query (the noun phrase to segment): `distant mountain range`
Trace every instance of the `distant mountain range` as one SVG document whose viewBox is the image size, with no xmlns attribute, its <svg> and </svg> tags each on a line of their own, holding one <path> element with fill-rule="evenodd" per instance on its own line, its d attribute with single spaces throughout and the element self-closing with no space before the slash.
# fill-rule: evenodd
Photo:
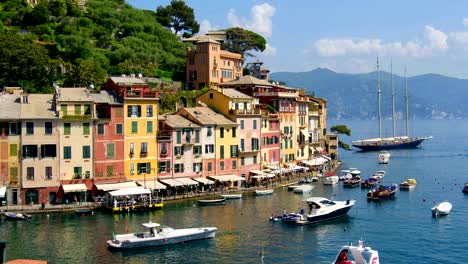
<svg viewBox="0 0 468 264">
<path fill-rule="evenodd" d="M 329 119 L 376 119 L 378 115 L 377 104 L 377 71 L 365 74 L 351 74 L 337 73 L 328 69 L 318 68 L 307 72 L 278 72 L 270 74 L 270 79 L 285 82 L 287 86 L 306 89 L 309 93 L 327 100 L 327 111 Z M 468 118 L 468 80 L 449 77 L 436 74 L 426 74 L 408 78 L 409 109 L 410 119 L 461 119 Z M 382 118 L 391 118 L 392 110 L 391 77 L 390 73 L 381 71 L 380 74 Z M 405 118 L 405 77 L 394 75 L 395 101 L 395 111 L 397 118 Z"/>
</svg>

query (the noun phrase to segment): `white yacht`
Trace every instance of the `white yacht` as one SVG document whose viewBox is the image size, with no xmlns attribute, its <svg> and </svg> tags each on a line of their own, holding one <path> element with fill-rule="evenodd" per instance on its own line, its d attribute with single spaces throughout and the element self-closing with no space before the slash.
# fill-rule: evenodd
<svg viewBox="0 0 468 264">
<path fill-rule="evenodd" d="M 331 176 L 324 176 L 323 179 L 323 184 L 326 185 L 333 185 L 338 184 L 339 180 L 339 177 L 335 175 Z"/>
<path fill-rule="evenodd" d="M 208 227 L 192 228 L 176 229 L 159 225 L 161 224 L 149 222 L 141 224 L 149 230 L 145 232 L 135 233 L 113 235 L 113 239 L 107 241 L 108 247 L 115 249 L 122 249 L 144 247 L 157 246 L 178 243 L 201 239 L 214 238 L 217 230 L 217 227 Z"/>
<path fill-rule="evenodd" d="M 359 242 L 357 246 L 350 244 L 342 247 L 339 253 L 335 259 L 333 263 L 334 264 L 350 263 L 357 264 L 379 264 L 379 258 L 378 251 L 373 249 L 369 247 L 365 247 L 363 241 L 359 239 Z"/>
<path fill-rule="evenodd" d="M 380 164 L 388 164 L 391 154 L 387 151 L 385 150 L 381 150 L 383 151 L 380 151 L 378 156 L 378 160 Z"/>
<path fill-rule="evenodd" d="M 326 198 L 320 197 L 312 197 L 305 199 L 309 209 L 308 214 L 305 215 L 305 220 L 298 220 L 297 223 L 303 225 L 307 224 L 311 224 L 319 222 L 333 219 L 338 218 L 343 216 L 354 206 L 356 202 L 355 200 L 339 201 L 333 201 Z"/>
</svg>

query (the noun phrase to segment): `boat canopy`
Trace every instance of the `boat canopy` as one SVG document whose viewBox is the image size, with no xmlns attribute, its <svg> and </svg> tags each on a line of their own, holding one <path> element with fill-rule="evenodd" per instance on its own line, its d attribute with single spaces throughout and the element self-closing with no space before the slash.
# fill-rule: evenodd
<svg viewBox="0 0 468 264">
<path fill-rule="evenodd" d="M 114 191 L 108 193 L 113 197 L 118 196 L 136 195 L 147 194 L 151 194 L 151 191 L 140 186 L 136 187 L 132 187 Z"/>
<path fill-rule="evenodd" d="M 161 224 L 150 222 L 146 223 L 143 223 L 142 225 L 148 228 L 153 228 L 161 226 L 159 225 Z"/>
<path fill-rule="evenodd" d="M 136 182 L 134 181 L 128 181 L 126 182 L 109 183 L 103 184 L 95 184 L 95 186 L 98 190 L 109 191 L 118 190 L 131 187 L 136 187 L 138 186 Z"/>
<path fill-rule="evenodd" d="M 62 186 L 64 193 L 75 192 L 84 192 L 88 190 L 85 184 L 63 184 Z"/>
</svg>

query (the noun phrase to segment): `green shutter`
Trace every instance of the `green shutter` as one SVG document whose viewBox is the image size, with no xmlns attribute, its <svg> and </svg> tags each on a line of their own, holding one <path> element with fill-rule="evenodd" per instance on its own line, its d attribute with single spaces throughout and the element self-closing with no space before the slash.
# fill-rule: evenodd
<svg viewBox="0 0 468 264">
<path fill-rule="evenodd" d="M 64 123 L 64 134 L 66 135 L 70 135 L 71 133 L 71 124 L 69 123 Z"/>
<path fill-rule="evenodd" d="M 153 131 L 153 122 L 151 121 L 147 121 L 147 133 L 152 133 Z"/>
<path fill-rule="evenodd" d="M 122 135 L 123 133 L 123 128 L 122 124 L 116 124 L 116 134 L 118 135 Z"/>
<path fill-rule="evenodd" d="M 141 163 L 137 163 L 137 173 L 138 175 L 141 174 L 141 169 L 142 165 L 141 167 L 142 164 Z"/>
<path fill-rule="evenodd" d="M 18 148 L 17 144 L 10 144 L 10 156 L 17 156 L 17 146 Z"/>
<path fill-rule="evenodd" d="M 89 135 L 90 133 L 90 124 L 88 123 L 83 123 L 83 134 L 85 135 Z"/>
<path fill-rule="evenodd" d="M 136 121 L 132 121 L 132 131 L 130 132 L 134 133 L 138 133 L 138 122 Z"/>
<path fill-rule="evenodd" d="M 151 163 L 149 162 L 145 165 L 147 165 L 147 174 L 150 174 L 151 172 Z"/>
<path fill-rule="evenodd" d="M 67 115 L 68 115 L 67 109 L 67 105 L 63 104 L 59 107 L 61 108 L 61 112 L 62 112 L 64 116 Z"/>
<path fill-rule="evenodd" d="M 113 158 L 115 154 L 114 153 L 114 146 L 116 145 L 112 144 L 107 144 L 107 158 Z"/>
<path fill-rule="evenodd" d="M 75 115 L 81 115 L 81 105 L 74 105 L 74 111 Z"/>
</svg>

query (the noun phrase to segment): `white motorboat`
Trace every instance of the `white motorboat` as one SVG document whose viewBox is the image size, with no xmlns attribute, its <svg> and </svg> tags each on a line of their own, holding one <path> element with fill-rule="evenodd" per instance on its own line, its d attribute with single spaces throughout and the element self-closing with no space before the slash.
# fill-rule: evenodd
<svg viewBox="0 0 468 264">
<path fill-rule="evenodd" d="M 350 173 L 351 170 L 341 170 L 341 175 L 339 177 L 340 180 L 342 181 L 350 179 L 352 177 Z"/>
<path fill-rule="evenodd" d="M 373 178 L 378 180 L 382 180 L 385 176 L 386 172 L 382 170 L 378 171 L 371 176 L 370 178 Z"/>
<path fill-rule="evenodd" d="M 339 177 L 335 175 L 336 176 L 324 176 L 323 179 L 323 184 L 326 185 L 333 185 L 338 184 L 339 180 Z"/>
<path fill-rule="evenodd" d="M 407 190 L 411 190 L 415 188 L 416 187 L 417 181 L 414 179 L 408 179 L 406 180 L 401 183 L 400 184 L 400 189 Z"/>
<path fill-rule="evenodd" d="M 257 196 L 270 195 L 275 191 L 271 189 L 267 189 L 265 190 L 255 190 L 255 192 Z"/>
<path fill-rule="evenodd" d="M 311 192 L 313 189 L 315 187 L 309 184 L 302 184 L 304 185 L 300 185 L 296 187 L 293 191 L 295 193 L 301 193 L 299 194 L 307 193 Z"/>
<path fill-rule="evenodd" d="M 296 185 L 290 185 L 286 188 L 288 188 L 288 191 L 292 191 L 296 188 L 300 186 L 299 184 L 294 184 Z"/>
<path fill-rule="evenodd" d="M 108 247 L 115 249 L 122 249 L 143 247 L 158 246 L 177 243 L 210 238 L 214 238 L 217 230 L 217 227 L 208 227 L 192 228 L 176 229 L 159 225 L 161 224 L 149 222 L 142 225 L 149 229 L 145 232 L 124 234 L 115 235 L 112 240 L 107 240 Z"/>
<path fill-rule="evenodd" d="M 242 197 L 242 193 L 238 194 L 222 194 L 221 196 L 225 198 L 226 199 L 241 199 Z"/>
<path fill-rule="evenodd" d="M 442 202 L 438 204 L 431 208 L 433 215 L 437 217 L 437 216 L 446 215 L 450 214 L 452 208 L 452 204 L 448 202 Z"/>
<path fill-rule="evenodd" d="M 380 164 L 388 164 L 391 154 L 387 151 L 385 150 L 381 150 L 383 151 L 380 151 L 378 156 L 378 160 Z"/>
<path fill-rule="evenodd" d="M 369 247 L 365 247 L 363 241 L 359 240 L 358 247 L 351 244 L 343 246 L 332 264 L 342 264 L 346 263 L 361 264 L 379 264 L 379 258 L 378 251 L 373 249 Z"/>
<path fill-rule="evenodd" d="M 354 206 L 356 202 L 355 200 L 339 201 L 333 201 L 326 198 L 320 197 L 310 197 L 305 200 L 308 206 L 309 210 L 305 220 L 298 220 L 298 224 L 304 225 L 307 224 L 311 224 L 319 222 L 333 219 L 338 218 L 343 216 Z"/>
</svg>

